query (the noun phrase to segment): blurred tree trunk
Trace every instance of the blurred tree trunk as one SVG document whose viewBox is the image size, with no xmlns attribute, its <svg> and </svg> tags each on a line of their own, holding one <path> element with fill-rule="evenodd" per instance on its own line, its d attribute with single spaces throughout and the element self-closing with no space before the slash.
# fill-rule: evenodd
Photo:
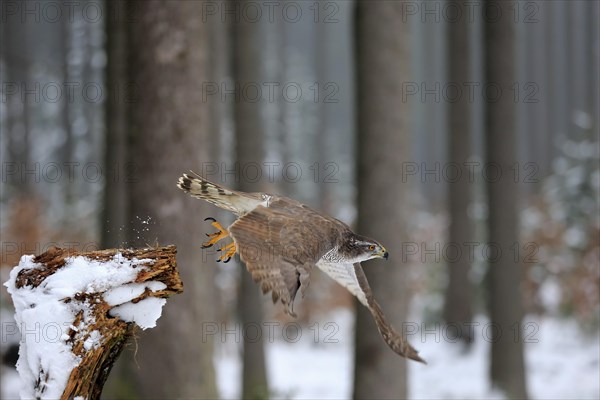
<svg viewBox="0 0 600 400">
<path fill-rule="evenodd" d="M 130 4 L 134 8 L 123 17 L 128 19 L 129 81 L 137 91 L 130 105 L 130 123 L 131 137 L 130 159 L 134 167 L 127 182 L 130 210 L 133 220 L 130 241 L 136 245 L 177 243 L 178 248 L 177 261 L 185 287 L 183 295 L 166 304 L 156 330 L 142 337 L 135 356 L 136 364 L 133 368 L 134 393 L 141 397 L 156 398 L 216 398 L 217 394 L 213 361 L 213 336 L 203 336 L 204 323 L 214 322 L 214 274 L 216 265 L 211 254 L 202 253 L 200 247 L 208 227 L 202 221 L 202 216 L 208 215 L 209 205 L 193 199 L 181 192 L 175 185 L 181 173 L 211 161 L 211 142 L 214 138 L 210 131 L 209 106 L 203 99 L 202 83 L 208 81 L 208 25 L 202 21 L 202 2 L 193 1 L 177 2 L 141 1 Z"/>
<path fill-rule="evenodd" d="M 411 81 L 411 67 L 412 58 L 409 27 L 403 21 L 402 3 L 390 1 L 361 2 L 357 6 L 358 140 L 358 232 L 381 241 L 391 253 L 391 261 L 369 261 L 365 267 L 365 272 L 377 298 L 393 325 L 400 329 L 408 313 L 409 297 L 408 277 L 401 260 L 401 245 L 408 240 L 406 228 L 410 213 L 409 188 L 406 183 L 401 183 L 398 174 L 402 163 L 409 159 L 410 153 L 411 114 L 408 104 L 402 101 L 402 82 Z M 407 384 L 406 361 L 390 350 L 381 338 L 369 312 L 366 308 L 359 306 L 356 323 L 356 352 L 354 378 L 354 398 L 398 399 L 407 397 Z"/>
<path fill-rule="evenodd" d="M 128 160 L 128 101 L 123 91 L 127 84 L 128 78 L 127 59 L 128 49 L 127 12 L 129 3 L 125 1 L 107 1 L 106 6 L 106 15 L 114 16 L 106 19 L 106 51 L 107 55 L 106 76 L 106 86 L 108 90 L 105 112 L 105 146 L 104 163 L 103 167 L 105 182 L 101 215 L 101 248 L 117 248 L 126 246 L 126 233 L 129 229 L 130 218 L 128 197 L 129 193 L 125 171 L 125 166 Z M 116 361 L 112 372 L 107 381 L 103 391 L 105 398 L 118 398 L 135 397 L 133 379 L 137 366 L 128 352 L 124 352 L 122 356 Z"/>
<path fill-rule="evenodd" d="M 64 143 L 61 147 L 58 157 L 61 163 L 65 163 L 74 162 L 74 144 L 73 131 L 71 127 L 71 105 L 68 96 L 64 96 L 61 102 L 62 110 L 61 109 L 62 126 L 64 130 L 65 138 Z M 69 52 L 73 50 L 71 44 L 71 28 L 73 24 L 65 18 L 61 23 L 60 47 L 59 51 L 62 59 L 62 64 L 63 82 L 74 82 L 69 73 Z M 67 208 L 74 206 L 74 183 L 64 185 L 63 190 L 64 192 L 65 204 Z"/>
<path fill-rule="evenodd" d="M 128 115 L 128 100 L 124 91 L 127 86 L 127 21 L 125 17 L 127 9 L 127 1 L 108 1 L 106 5 L 107 15 L 120 17 L 106 18 L 106 34 L 107 38 L 106 49 L 107 55 L 106 78 L 106 85 L 109 91 L 105 109 L 106 117 L 104 170 L 105 183 L 102 216 L 102 248 L 120 247 L 125 245 L 125 239 L 126 225 L 128 221 L 127 181 L 126 168 L 127 157 Z"/>
<path fill-rule="evenodd" d="M 448 116 L 449 120 L 449 162 L 455 164 L 462 173 L 460 178 L 452 182 L 448 182 L 450 223 L 448 241 L 455 248 L 461 249 L 460 253 L 449 255 L 448 266 L 448 273 L 449 279 L 445 298 L 444 319 L 449 324 L 456 324 L 460 327 L 461 339 L 469 344 L 474 339 L 468 334 L 472 331 L 465 324 L 472 322 L 473 314 L 471 300 L 471 284 L 469 279 L 470 261 L 465 243 L 472 242 L 473 223 L 467 212 L 472 196 L 472 187 L 466 167 L 466 163 L 472 154 L 469 98 L 465 93 L 458 100 L 449 102 Z M 458 21 L 448 21 L 449 70 L 448 81 L 464 89 L 464 83 L 471 81 L 469 71 L 470 62 L 469 39 L 469 22 L 467 18 L 458 18 Z M 462 6 L 460 1 L 451 1 L 452 5 L 460 10 Z"/>
<path fill-rule="evenodd" d="M 526 390 L 522 338 L 520 328 L 523 311 L 520 292 L 521 276 L 520 261 L 515 259 L 515 252 L 518 245 L 518 183 L 514 181 L 513 171 L 516 160 L 516 110 L 511 90 L 516 78 L 515 63 L 515 24 L 511 18 L 511 5 L 506 2 L 490 0 L 489 5 L 494 5 L 493 9 L 502 11 L 502 17 L 496 19 L 484 18 L 485 82 L 501 88 L 502 94 L 497 101 L 486 101 L 486 121 L 485 126 L 487 134 L 486 149 L 488 170 L 501 173 L 499 178 L 490 172 L 486 179 L 489 208 L 489 246 L 491 250 L 500 249 L 488 252 L 489 269 L 488 274 L 490 318 L 496 329 L 492 329 L 491 358 L 490 376 L 492 384 L 504 392 L 508 398 L 526 398 Z"/>
<path fill-rule="evenodd" d="M 260 114 L 260 101 L 255 101 L 255 93 L 251 90 L 241 90 L 245 87 L 251 88 L 256 85 L 261 86 L 261 55 L 260 24 L 243 18 L 233 24 L 233 72 L 237 93 L 234 108 L 236 151 L 236 158 L 241 170 L 248 173 L 242 173 L 238 188 L 243 191 L 259 191 L 265 188 L 250 183 L 246 178 L 254 178 L 254 167 L 245 167 L 254 164 L 262 166 L 264 154 L 264 140 Z M 257 339 L 249 335 L 247 339 L 244 335 L 242 375 L 242 391 L 241 395 L 242 399 L 268 398 L 268 391 L 263 336 Z M 263 318 L 262 304 L 258 286 L 252 279 L 245 266 L 241 265 L 238 298 L 238 309 L 242 327 L 257 325 L 262 326 Z M 232 3 L 240 10 L 244 5 L 242 0 L 237 0 Z M 259 181 L 264 183 L 265 176 Z"/>
<path fill-rule="evenodd" d="M 3 146 L 6 146 L 7 160 L 14 165 L 17 171 L 26 167 L 33 168 L 31 157 L 31 127 L 33 114 L 30 110 L 34 95 L 22 96 L 20 89 L 24 84 L 26 88 L 34 87 L 35 82 L 31 77 L 31 64 L 32 54 L 30 38 L 34 29 L 28 29 L 28 25 L 21 19 L 13 16 L 1 24 L 0 46 L 4 65 L 2 65 L 2 83 L 8 87 L 13 85 L 12 90 L 17 89 L 14 95 L 6 96 L 5 127 L 2 133 Z M 36 195 L 34 187 L 35 179 L 31 177 L 23 179 L 19 173 L 9 176 L 6 183 L 14 189 L 13 195 L 20 196 L 31 196 Z"/>
</svg>

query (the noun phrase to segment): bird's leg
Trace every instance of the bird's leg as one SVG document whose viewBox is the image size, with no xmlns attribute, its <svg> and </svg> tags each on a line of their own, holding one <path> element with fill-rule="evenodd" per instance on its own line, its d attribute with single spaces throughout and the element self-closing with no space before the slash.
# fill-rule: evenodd
<svg viewBox="0 0 600 400">
<path fill-rule="evenodd" d="M 217 229 L 217 232 L 210 234 L 205 234 L 211 239 L 207 242 L 203 243 L 202 248 L 204 249 L 209 248 L 221 240 L 229 236 L 228 231 L 218 222 L 212 217 L 209 217 L 204 220 L 211 220 L 211 225 Z M 226 245 L 225 245 L 218 250 L 223 252 L 216 262 L 221 262 L 228 263 L 235 254 L 237 250 L 235 243 L 236 242 L 232 242 Z"/>
<path fill-rule="evenodd" d="M 236 242 L 232 242 L 228 244 L 218 250 L 223 252 L 217 261 L 218 262 L 222 261 L 225 263 L 229 262 L 230 260 L 235 254 L 237 250 L 235 243 Z"/>
<path fill-rule="evenodd" d="M 207 242 L 203 243 L 202 248 L 204 249 L 212 247 L 216 243 L 224 238 L 230 236 L 227 230 L 221 226 L 221 224 L 211 217 L 207 217 L 209 218 L 205 218 L 205 221 L 209 220 L 213 222 L 210 224 L 218 230 L 217 232 L 210 234 L 205 234 L 211 239 Z"/>
</svg>

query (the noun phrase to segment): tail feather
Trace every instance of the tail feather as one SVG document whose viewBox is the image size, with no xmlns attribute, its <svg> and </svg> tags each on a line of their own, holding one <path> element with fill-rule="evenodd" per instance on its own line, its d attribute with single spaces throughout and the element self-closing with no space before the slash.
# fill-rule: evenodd
<svg viewBox="0 0 600 400">
<path fill-rule="evenodd" d="M 230 190 L 211 182 L 192 172 L 194 176 L 184 173 L 177 182 L 177 186 L 194 197 L 205 200 L 221 208 L 232 212 L 238 215 L 242 215 L 252 210 L 263 201 L 262 196 L 251 193 L 247 193 Z"/>
</svg>

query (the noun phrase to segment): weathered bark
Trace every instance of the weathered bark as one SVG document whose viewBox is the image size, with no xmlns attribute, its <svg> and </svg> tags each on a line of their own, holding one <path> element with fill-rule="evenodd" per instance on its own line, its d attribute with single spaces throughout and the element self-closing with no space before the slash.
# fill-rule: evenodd
<svg viewBox="0 0 600 400">
<path fill-rule="evenodd" d="M 403 22 L 402 3 L 390 1 L 358 2 L 357 28 L 358 118 L 358 232 L 381 241 L 391 254 L 390 261 L 370 261 L 363 267 L 374 293 L 393 326 L 401 327 L 407 315 L 410 293 L 407 273 L 401 259 L 402 244 L 408 240 L 406 222 L 411 216 L 408 184 L 400 182 L 398 175 L 402 163 L 409 159 L 410 149 L 411 116 L 408 103 L 402 102 L 402 82 L 411 81 L 411 64 L 410 34 L 407 24 Z M 398 399 L 407 397 L 406 360 L 390 350 L 380 336 L 369 312 L 365 307 L 359 306 L 356 323 L 356 352 L 354 378 L 354 398 Z"/>
<path fill-rule="evenodd" d="M 67 298 L 62 301 L 89 304 L 89 312 L 93 317 L 93 323 L 82 328 L 83 310 L 78 313 L 73 325 L 80 328 L 76 331 L 70 328 L 67 334 L 71 337 L 68 341 L 74 354 L 82 358 L 80 363 L 71 373 L 61 399 L 71 399 L 79 396 L 89 399 L 99 399 L 105 382 L 126 341 L 136 333 L 135 324 L 108 315 L 112 307 L 103 300 L 103 291 L 92 293 L 78 293 L 72 298 Z M 136 303 L 148 297 L 166 297 L 183 292 L 183 285 L 177 270 L 176 246 L 169 246 L 134 250 L 132 249 L 122 250 L 113 249 L 87 252 L 82 252 L 54 247 L 35 258 L 34 262 L 44 267 L 20 271 L 16 281 L 16 288 L 27 286 L 36 287 L 65 265 L 67 257 L 81 256 L 96 261 L 111 261 L 118 252 L 125 259 L 149 259 L 135 279 L 129 283 L 140 283 L 148 281 L 157 281 L 166 284 L 166 289 L 155 291 L 148 290 L 131 301 Z M 99 332 L 100 344 L 92 349 L 86 349 L 84 344 L 89 335 L 83 333 Z"/>
<path fill-rule="evenodd" d="M 264 154 L 263 144 L 264 140 L 260 112 L 260 102 L 252 101 L 245 97 L 242 88 L 250 84 L 258 84 L 261 79 L 261 54 L 260 25 L 243 18 L 233 24 L 233 75 L 238 92 L 234 107 L 236 151 L 236 158 L 243 172 L 246 166 L 255 163 L 262 166 Z M 244 340 L 242 363 L 242 388 L 241 399 L 268 398 L 268 387 L 263 337 L 258 340 Z M 262 304 L 258 287 L 245 267 L 241 264 L 240 273 L 240 284 L 238 294 L 238 309 L 242 327 L 251 324 L 262 324 L 263 316 Z M 267 189 L 249 183 L 243 173 L 237 186 L 240 190 L 252 192 Z M 231 3 L 239 9 L 244 5 L 242 1 L 237 0 Z"/>
<path fill-rule="evenodd" d="M 484 24 L 485 72 L 485 82 L 501 88 L 502 94 L 497 101 L 486 101 L 486 119 L 485 126 L 487 134 L 486 153 L 488 166 L 502 174 L 498 176 L 489 176 L 486 181 L 489 210 L 489 244 L 500 251 L 489 255 L 488 285 L 490 318 L 496 329 L 492 329 L 490 375 L 492 384 L 504 391 L 508 398 L 523 398 L 527 396 L 526 391 L 522 335 L 514 336 L 515 326 L 519 329 L 523 314 L 520 290 L 521 276 L 520 262 L 514 259 L 514 246 L 518 246 L 518 184 L 511 173 L 516 161 L 516 110 L 511 93 L 511 86 L 515 81 L 515 24 L 509 16 L 511 12 L 511 5 L 507 2 L 489 0 L 496 10 L 502 10 L 502 17 L 496 20 L 486 19 Z"/>
<path fill-rule="evenodd" d="M 472 196 L 472 186 L 466 168 L 466 163 L 472 154 L 469 97 L 464 95 L 457 100 L 450 102 L 448 111 L 449 125 L 449 161 L 458 167 L 461 172 L 460 178 L 452 182 L 448 182 L 450 223 L 448 235 L 449 243 L 461 250 L 460 256 L 456 257 L 453 253 L 447 261 L 449 279 L 445 297 L 444 320 L 450 324 L 456 324 L 462 328 L 466 328 L 466 324 L 470 323 L 473 317 L 471 298 L 471 284 L 469 279 L 470 259 L 467 255 L 466 243 L 471 242 L 473 229 L 471 219 L 468 215 L 468 209 Z M 449 67 L 449 82 L 462 88 L 466 82 L 471 82 L 469 71 L 470 60 L 469 41 L 469 29 L 470 23 L 466 17 L 448 23 Z M 460 329 L 460 338 L 468 344 L 474 339 L 469 336 L 471 329 Z M 462 6 L 460 1 L 452 1 L 453 5 L 460 10 Z"/>
<path fill-rule="evenodd" d="M 163 321 L 151 334 L 142 338 L 134 361 L 131 354 L 127 382 L 130 386 L 118 397 L 187 398 L 216 398 L 217 392 L 213 360 L 213 336 L 202 336 L 204 325 L 215 321 L 214 277 L 216 266 L 213 255 L 200 249 L 209 227 L 202 222 L 203 217 L 209 215 L 209 205 L 185 195 L 176 186 L 177 179 L 186 169 L 202 170 L 202 163 L 212 162 L 211 142 L 216 139 L 210 129 L 209 105 L 203 95 L 203 83 L 209 82 L 208 59 L 208 24 L 203 21 L 203 2 L 195 1 L 141 1 L 134 2 L 128 25 L 129 83 L 137 89 L 130 106 L 129 127 L 131 136 L 129 151 L 132 170 L 127 185 L 132 226 L 129 239 L 131 243 L 173 242 L 178 244 L 178 261 L 182 266 L 181 275 L 186 284 L 186 295 L 174 299 L 165 306 Z"/>
</svg>

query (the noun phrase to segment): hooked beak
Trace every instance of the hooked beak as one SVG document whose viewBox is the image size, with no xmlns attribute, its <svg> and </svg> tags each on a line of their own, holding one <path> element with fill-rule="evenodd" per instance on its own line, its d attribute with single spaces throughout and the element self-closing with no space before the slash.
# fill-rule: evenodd
<svg viewBox="0 0 600 400">
<path fill-rule="evenodd" d="M 379 257 L 380 257 L 386 260 L 389 258 L 389 253 L 382 247 L 379 253 Z"/>
</svg>

